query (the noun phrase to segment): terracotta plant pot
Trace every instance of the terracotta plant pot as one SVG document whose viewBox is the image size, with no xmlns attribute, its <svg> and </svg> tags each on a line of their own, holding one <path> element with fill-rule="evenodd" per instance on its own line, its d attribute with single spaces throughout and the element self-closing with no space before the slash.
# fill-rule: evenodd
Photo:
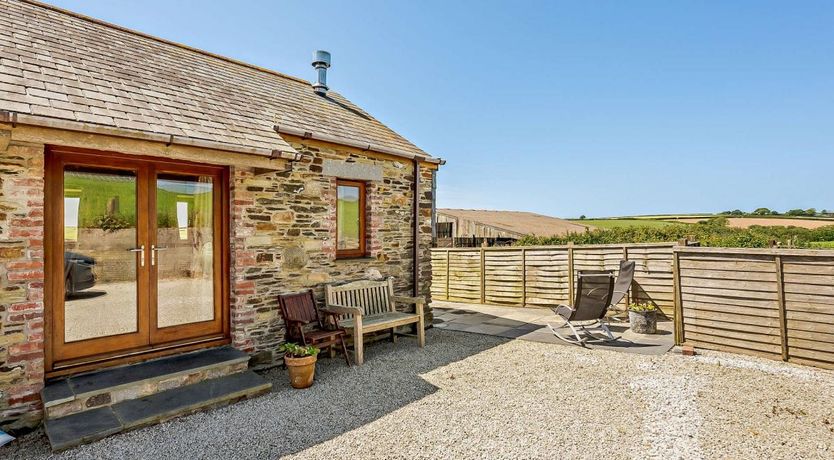
<svg viewBox="0 0 834 460">
<path fill-rule="evenodd" d="M 649 311 L 629 311 L 629 317 L 630 327 L 633 332 L 643 334 L 655 334 L 657 330 L 657 310 L 651 310 Z"/>
<path fill-rule="evenodd" d="M 284 359 L 289 372 L 290 383 L 293 388 L 302 389 L 312 386 L 315 374 L 315 365 L 317 360 L 317 356 L 310 356 L 298 358 L 285 356 Z"/>
</svg>

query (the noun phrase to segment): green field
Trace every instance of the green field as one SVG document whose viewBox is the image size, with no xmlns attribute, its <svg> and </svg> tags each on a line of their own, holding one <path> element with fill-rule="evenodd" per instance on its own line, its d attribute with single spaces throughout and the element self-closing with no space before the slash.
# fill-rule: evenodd
<svg viewBox="0 0 834 460">
<path fill-rule="evenodd" d="M 338 249 L 354 249 L 360 247 L 359 240 L 360 229 L 359 224 L 359 204 L 358 200 L 350 200 L 340 199 L 337 201 L 338 231 Z"/>
<path fill-rule="evenodd" d="M 67 173 L 64 180 L 64 195 L 68 198 L 75 197 L 80 199 L 77 225 L 81 228 L 96 228 L 96 222 L 111 212 L 125 225 L 132 226 L 136 225 L 136 184 L 134 178 L 127 176 L 95 176 L 82 173 Z M 189 202 L 189 221 L 193 221 L 196 203 L 202 203 L 201 212 L 205 212 L 205 206 L 211 204 L 211 200 L 203 195 L 210 192 L 198 192 L 187 186 L 180 191 L 157 188 L 157 223 L 159 227 L 177 227 L 176 207 L 178 202 Z"/>
<path fill-rule="evenodd" d="M 817 241 L 815 242 L 811 242 L 810 245 L 812 248 L 827 249 L 834 249 L 834 241 Z"/>
<path fill-rule="evenodd" d="M 575 219 L 570 221 L 575 223 L 592 226 L 592 227 L 605 229 L 640 226 L 646 227 L 657 228 L 673 225 L 687 225 L 682 223 L 644 218 L 624 218 L 622 219 L 617 218 L 613 219 Z"/>
</svg>

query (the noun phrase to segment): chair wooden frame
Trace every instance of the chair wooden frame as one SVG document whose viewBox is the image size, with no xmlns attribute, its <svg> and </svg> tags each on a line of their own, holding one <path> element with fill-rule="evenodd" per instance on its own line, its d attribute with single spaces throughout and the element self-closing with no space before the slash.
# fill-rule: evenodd
<svg viewBox="0 0 834 460">
<path fill-rule="evenodd" d="M 345 342 L 346 330 L 338 326 L 336 314 L 322 310 L 321 313 L 327 318 L 322 322 L 322 317 L 319 313 L 312 289 L 298 293 L 284 294 L 278 296 L 280 309 L 285 323 L 287 341 L 297 341 L 304 345 L 313 345 L 320 349 L 328 348 L 331 359 L 336 354 L 336 346 L 340 345 L 348 366 L 351 364 Z M 330 329 L 328 329 L 327 319 L 331 322 Z"/>
</svg>

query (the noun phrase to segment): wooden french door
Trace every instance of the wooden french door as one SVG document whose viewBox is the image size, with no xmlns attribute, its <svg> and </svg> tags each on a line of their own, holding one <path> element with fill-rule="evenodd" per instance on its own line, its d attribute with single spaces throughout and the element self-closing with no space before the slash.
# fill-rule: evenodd
<svg viewBox="0 0 834 460">
<path fill-rule="evenodd" d="M 49 299 L 48 317 L 51 334 L 49 370 L 89 362 L 101 362 L 127 356 L 141 358 L 144 353 L 224 339 L 228 335 L 227 236 L 227 176 L 224 168 L 96 152 L 51 148 L 47 155 L 47 272 Z"/>
</svg>

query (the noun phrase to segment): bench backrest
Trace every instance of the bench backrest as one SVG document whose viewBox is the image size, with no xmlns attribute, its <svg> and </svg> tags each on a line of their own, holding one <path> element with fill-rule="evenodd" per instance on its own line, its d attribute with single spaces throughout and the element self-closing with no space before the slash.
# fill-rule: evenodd
<svg viewBox="0 0 834 460">
<path fill-rule="evenodd" d="M 394 306 L 390 299 L 393 294 L 393 283 L 391 278 L 380 281 L 361 280 L 342 284 L 325 286 L 326 302 L 329 304 L 334 304 L 351 307 L 357 307 L 362 309 L 365 315 L 370 315 L 386 313 L 394 310 Z"/>
</svg>

